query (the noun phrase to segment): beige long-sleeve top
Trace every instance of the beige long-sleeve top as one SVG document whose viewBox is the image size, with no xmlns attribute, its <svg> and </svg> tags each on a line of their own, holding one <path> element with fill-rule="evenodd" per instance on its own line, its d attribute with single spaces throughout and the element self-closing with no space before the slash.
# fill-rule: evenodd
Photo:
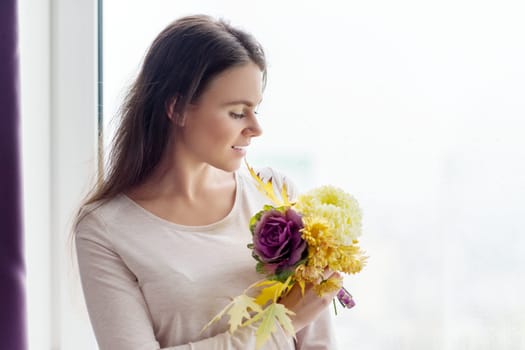
<svg viewBox="0 0 525 350">
<path fill-rule="evenodd" d="M 258 192 L 252 179 L 248 175 L 238 172 L 236 176 L 237 185 L 234 205 L 230 213 L 220 221 L 206 226 L 186 226 L 173 223 L 156 216 L 122 194 L 101 205 L 97 202 L 83 209 L 85 216 L 76 227 L 76 243 L 81 280 L 89 314 L 100 349 L 105 350 L 204 350 L 255 349 L 254 327 L 241 328 L 232 334 L 228 332 L 227 319 L 223 318 L 201 333 L 202 328 L 234 297 L 242 293 L 249 285 L 263 277 L 255 272 L 255 262 L 247 245 L 250 241 L 249 219 L 269 201 Z M 265 345 L 264 349 L 306 349 L 310 350 L 335 349 L 336 345 L 329 310 L 327 308 L 313 323 L 299 332 L 294 340 L 279 329 Z M 275 187 L 280 187 L 284 179 L 280 174 L 268 168 L 262 172 L 265 177 L 273 176 Z"/>
</svg>

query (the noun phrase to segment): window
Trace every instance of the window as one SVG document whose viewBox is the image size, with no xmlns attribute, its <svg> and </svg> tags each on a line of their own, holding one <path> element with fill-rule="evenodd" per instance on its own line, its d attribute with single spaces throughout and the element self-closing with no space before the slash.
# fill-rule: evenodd
<svg viewBox="0 0 525 350">
<path fill-rule="evenodd" d="M 524 306 L 519 297 L 525 290 L 525 284 L 516 278 L 525 268 L 521 222 L 524 213 L 525 144 L 521 135 L 525 129 L 524 115 L 525 46 L 518 34 L 525 30 L 514 3 L 499 5 L 466 1 L 432 4 L 409 1 L 349 2 L 330 0 L 325 2 L 165 1 L 127 2 L 125 16 L 118 2 L 104 2 L 104 86 L 105 120 L 114 113 L 126 86 L 132 79 L 146 49 L 160 29 L 179 16 L 201 12 L 224 18 L 254 34 L 264 45 L 269 61 L 269 79 L 261 110 L 264 133 L 247 154 L 255 166 L 273 165 L 288 174 L 304 189 L 327 183 L 341 186 L 358 197 L 364 212 L 363 248 L 370 254 L 369 265 L 360 274 L 344 279 L 358 303 L 354 309 L 341 312 L 335 317 L 341 349 L 412 349 L 517 348 L 525 346 Z"/>
</svg>

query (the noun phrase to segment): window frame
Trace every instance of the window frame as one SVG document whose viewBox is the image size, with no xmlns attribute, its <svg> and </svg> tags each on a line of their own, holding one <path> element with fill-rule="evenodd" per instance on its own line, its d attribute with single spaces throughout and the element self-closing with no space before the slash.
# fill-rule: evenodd
<svg viewBox="0 0 525 350">
<path fill-rule="evenodd" d="M 73 2 L 62 0 L 19 0 L 18 5 L 20 60 L 21 122 L 24 219 L 25 235 L 27 319 L 29 348 L 50 349 L 91 349 L 96 347 L 85 309 L 71 243 L 71 228 L 77 208 L 93 181 L 98 165 L 98 89 L 97 85 L 98 69 L 98 45 L 97 30 L 99 19 L 98 10 L 101 0 L 80 0 Z"/>
</svg>

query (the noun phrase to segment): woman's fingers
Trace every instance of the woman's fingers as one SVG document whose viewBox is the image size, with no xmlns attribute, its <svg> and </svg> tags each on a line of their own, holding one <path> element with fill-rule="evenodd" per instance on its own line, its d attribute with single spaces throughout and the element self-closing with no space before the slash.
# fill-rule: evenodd
<svg viewBox="0 0 525 350">
<path fill-rule="evenodd" d="M 323 280 L 326 280 L 332 277 L 337 278 L 342 278 L 342 276 L 336 271 L 331 270 L 327 268 L 326 268 L 323 273 Z M 322 282 L 323 281 L 318 281 L 318 283 Z"/>
<path fill-rule="evenodd" d="M 328 292 L 319 297 L 314 290 L 312 284 L 307 284 L 303 295 L 299 285 L 295 284 L 287 295 L 281 298 L 280 302 L 295 314 L 292 318 L 292 323 L 296 331 L 297 332 L 309 324 L 331 303 L 332 299 L 336 296 L 338 291 Z M 323 274 L 323 279 L 336 278 L 342 278 L 339 273 L 329 270 L 325 270 Z"/>
</svg>

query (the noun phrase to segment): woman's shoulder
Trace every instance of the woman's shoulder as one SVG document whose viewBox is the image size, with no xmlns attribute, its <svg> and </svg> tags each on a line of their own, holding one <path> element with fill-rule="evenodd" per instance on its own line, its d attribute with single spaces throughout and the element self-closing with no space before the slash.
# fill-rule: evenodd
<svg viewBox="0 0 525 350">
<path fill-rule="evenodd" d="M 75 229 L 97 226 L 101 227 L 105 226 L 107 222 L 123 219 L 122 205 L 123 199 L 123 193 L 109 199 L 98 200 L 84 205 L 79 210 L 76 218 Z"/>
</svg>

